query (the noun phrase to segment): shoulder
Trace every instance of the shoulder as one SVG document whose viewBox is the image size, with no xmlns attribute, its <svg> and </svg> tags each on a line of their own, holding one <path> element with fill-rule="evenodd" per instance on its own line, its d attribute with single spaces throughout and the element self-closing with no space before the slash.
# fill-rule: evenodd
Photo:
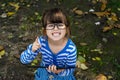
<svg viewBox="0 0 120 80">
<path fill-rule="evenodd" d="M 69 46 L 68 44 L 68 46 L 72 48 L 76 48 L 76 46 L 74 42 L 70 39 L 68 39 Z"/>
<path fill-rule="evenodd" d="M 39 36 L 38 41 L 40 43 L 45 42 L 47 39 L 47 37 L 45 36 Z"/>
<path fill-rule="evenodd" d="M 68 46 L 66 50 L 66 51 L 71 52 L 75 52 L 77 50 L 76 47 L 75 43 L 70 39 L 68 39 Z"/>
</svg>

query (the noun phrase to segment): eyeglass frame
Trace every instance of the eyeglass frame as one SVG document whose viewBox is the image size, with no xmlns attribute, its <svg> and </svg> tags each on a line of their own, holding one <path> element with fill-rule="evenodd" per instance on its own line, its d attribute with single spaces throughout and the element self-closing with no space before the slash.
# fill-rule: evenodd
<svg viewBox="0 0 120 80">
<path fill-rule="evenodd" d="M 57 28 L 57 29 L 61 30 L 66 28 L 66 25 L 63 23 L 48 23 L 46 26 L 46 30 L 51 30 L 55 29 L 56 26 Z M 47 25 L 48 27 L 50 25 L 54 25 L 51 29 L 47 29 Z M 59 25 L 60 24 L 64 25 L 63 26 L 63 28 L 60 28 Z"/>
</svg>

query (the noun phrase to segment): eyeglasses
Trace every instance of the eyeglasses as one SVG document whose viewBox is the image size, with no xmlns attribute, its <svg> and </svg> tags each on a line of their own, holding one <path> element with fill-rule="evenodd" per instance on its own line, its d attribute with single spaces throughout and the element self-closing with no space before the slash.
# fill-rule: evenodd
<svg viewBox="0 0 120 80">
<path fill-rule="evenodd" d="M 46 30 L 52 30 L 56 27 L 55 26 L 59 29 L 64 29 L 66 27 L 64 23 L 49 23 L 48 25 L 47 23 Z"/>
</svg>

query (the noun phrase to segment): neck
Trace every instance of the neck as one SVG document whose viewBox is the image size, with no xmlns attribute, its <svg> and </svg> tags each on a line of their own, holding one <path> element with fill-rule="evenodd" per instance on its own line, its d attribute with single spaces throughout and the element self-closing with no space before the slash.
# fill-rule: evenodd
<svg viewBox="0 0 120 80">
<path fill-rule="evenodd" d="M 53 45 L 61 45 L 67 41 L 67 38 L 63 38 L 63 39 L 56 41 L 54 41 L 50 39 L 48 39 L 48 42 Z"/>
</svg>

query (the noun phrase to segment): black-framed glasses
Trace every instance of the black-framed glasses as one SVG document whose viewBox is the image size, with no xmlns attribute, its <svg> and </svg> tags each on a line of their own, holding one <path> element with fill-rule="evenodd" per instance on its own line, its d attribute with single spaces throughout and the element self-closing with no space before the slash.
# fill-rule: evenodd
<svg viewBox="0 0 120 80">
<path fill-rule="evenodd" d="M 52 30 L 56 27 L 59 29 L 65 29 L 65 27 L 66 27 L 64 23 L 49 23 L 48 25 L 47 23 L 46 30 Z"/>
</svg>

